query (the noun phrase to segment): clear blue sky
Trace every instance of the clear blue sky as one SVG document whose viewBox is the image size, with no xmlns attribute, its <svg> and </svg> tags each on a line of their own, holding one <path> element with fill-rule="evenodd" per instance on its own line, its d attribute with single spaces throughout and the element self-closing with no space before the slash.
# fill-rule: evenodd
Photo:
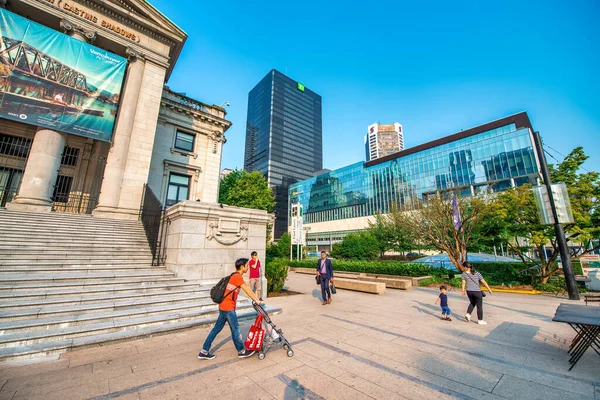
<svg viewBox="0 0 600 400">
<path fill-rule="evenodd" d="M 275 68 L 320 94 L 323 99 L 324 168 L 335 169 L 364 159 L 363 137 L 369 124 L 401 122 L 407 148 L 483 123 L 525 110 L 546 144 L 565 155 L 580 144 L 591 158 L 583 165 L 587 170 L 600 171 L 600 23 L 600 2 L 595 0 L 449 1 L 307 1 L 300 2 L 229 0 L 212 2 L 151 0 L 152 4 L 187 32 L 189 37 L 168 84 L 173 89 L 210 104 L 231 103 L 227 116 L 234 124 L 227 133 L 222 168 L 242 168 L 248 91 L 271 69 Z"/>
</svg>

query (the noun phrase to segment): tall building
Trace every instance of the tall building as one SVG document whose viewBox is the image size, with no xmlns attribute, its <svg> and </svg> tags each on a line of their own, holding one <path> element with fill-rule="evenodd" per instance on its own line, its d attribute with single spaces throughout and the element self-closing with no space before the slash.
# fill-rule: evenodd
<svg viewBox="0 0 600 400">
<path fill-rule="evenodd" d="M 244 163 L 244 169 L 248 171 L 261 171 L 266 177 L 276 196 L 274 233 L 274 238 L 278 239 L 287 230 L 288 212 L 288 189 L 290 184 L 313 177 L 315 172 L 322 169 L 322 107 L 321 96 L 273 68 L 249 93 Z"/>
<path fill-rule="evenodd" d="M 368 127 L 368 134 L 364 138 L 365 143 L 366 161 L 371 161 L 400 151 L 404 150 L 404 145 L 402 125 L 396 122 L 392 124 L 381 124 L 377 123 L 373 124 Z"/>
<path fill-rule="evenodd" d="M 537 184 L 540 178 L 538 157 L 532 138 L 533 129 L 527 114 L 523 112 L 504 118 L 367 162 L 358 162 L 291 185 L 290 192 L 298 193 L 297 200 L 304 207 L 304 227 L 308 228 L 305 241 L 308 246 L 316 246 L 318 250 L 328 250 L 333 243 L 341 241 L 349 232 L 365 229 L 378 213 L 389 213 L 395 205 L 410 207 L 437 192 L 455 192 L 461 196 L 472 196 L 480 193 L 501 191 L 526 184 Z"/>
</svg>

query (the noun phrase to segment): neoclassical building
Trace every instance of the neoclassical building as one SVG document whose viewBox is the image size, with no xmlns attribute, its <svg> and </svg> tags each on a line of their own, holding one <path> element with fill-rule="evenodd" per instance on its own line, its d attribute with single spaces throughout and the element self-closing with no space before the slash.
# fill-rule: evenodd
<svg viewBox="0 0 600 400">
<path fill-rule="evenodd" d="M 9 0 L 0 4 L 7 16 L 17 16 L 70 36 L 95 47 L 86 47 L 101 60 L 116 63 L 121 59 L 126 65 L 120 92 L 109 93 L 91 84 L 91 77 L 72 68 L 68 71 L 56 58 L 2 33 L 0 48 L 0 85 L 10 119 L 0 118 L 0 207 L 17 210 L 71 212 L 111 218 L 137 219 L 145 183 L 152 190 L 163 206 L 170 206 L 181 200 L 200 200 L 204 202 L 216 202 L 224 133 L 231 126 L 222 107 L 203 103 L 176 92 L 165 86 L 187 38 L 186 33 L 144 0 Z M 109 119 L 113 113 L 114 125 L 104 140 L 70 131 L 32 124 L 28 115 L 48 115 L 49 125 L 57 117 L 54 111 L 59 105 L 75 118 L 91 118 L 103 113 Z M 88 110 L 82 104 L 91 97 L 108 111 Z M 28 84 L 27 73 L 43 83 L 42 89 Z M 17 112 L 18 99 L 28 96 L 28 105 Z M 19 79 L 10 80 L 8 74 L 15 71 L 21 74 Z"/>
</svg>

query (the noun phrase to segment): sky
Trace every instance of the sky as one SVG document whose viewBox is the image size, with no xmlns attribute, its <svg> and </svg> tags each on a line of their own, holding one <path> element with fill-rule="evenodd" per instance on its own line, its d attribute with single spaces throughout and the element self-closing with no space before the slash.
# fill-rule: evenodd
<svg viewBox="0 0 600 400">
<path fill-rule="evenodd" d="M 227 117 L 233 125 L 227 132 L 221 168 L 243 168 L 243 159 L 248 93 L 273 67 L 323 96 L 323 167 L 336 169 L 365 159 L 363 138 L 369 124 L 398 122 L 403 125 L 405 148 L 411 147 L 522 111 L 527 111 L 535 130 L 539 131 L 547 150 L 557 159 L 547 156 L 549 164 L 561 161 L 575 146 L 582 146 L 589 158 L 583 166 L 587 171 L 600 171 L 600 23 L 600 2 L 595 0 L 459 1 L 323 1 L 307 0 L 300 2 L 229 0 L 205 3 L 192 0 L 149 0 L 153 5 L 186 32 L 189 36 L 168 83 L 168 87 L 205 103 L 219 105 L 230 101 Z"/>
</svg>

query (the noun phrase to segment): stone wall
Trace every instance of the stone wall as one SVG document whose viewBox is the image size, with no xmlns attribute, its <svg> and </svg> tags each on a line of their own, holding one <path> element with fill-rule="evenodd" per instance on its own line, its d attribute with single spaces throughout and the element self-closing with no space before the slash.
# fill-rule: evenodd
<svg viewBox="0 0 600 400">
<path fill-rule="evenodd" d="M 206 283 L 213 283 L 235 270 L 235 260 L 242 257 L 249 258 L 252 251 L 256 251 L 263 267 L 264 276 L 266 239 L 266 225 L 273 217 L 265 211 L 227 206 L 222 207 L 218 204 L 190 201 L 183 201 L 167 209 L 166 216 L 169 222 L 168 226 L 166 246 L 166 266 L 169 271 L 173 271 L 178 276 L 188 279 L 198 279 Z M 266 279 L 262 280 L 265 293 L 267 288 Z"/>
</svg>

